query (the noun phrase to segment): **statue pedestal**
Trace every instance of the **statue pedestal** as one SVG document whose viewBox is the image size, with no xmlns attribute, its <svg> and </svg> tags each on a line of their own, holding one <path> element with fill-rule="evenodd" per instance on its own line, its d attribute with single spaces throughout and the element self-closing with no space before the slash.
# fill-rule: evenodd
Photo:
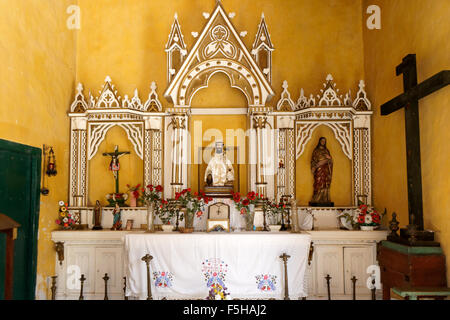
<svg viewBox="0 0 450 320">
<path fill-rule="evenodd" d="M 309 206 L 312 207 L 334 207 L 334 202 L 326 202 L 322 203 L 314 202 L 309 202 Z"/>
<path fill-rule="evenodd" d="M 226 185 L 224 186 L 205 186 L 204 189 L 206 196 L 213 198 L 232 198 L 232 193 L 234 189 L 232 185 Z"/>
</svg>

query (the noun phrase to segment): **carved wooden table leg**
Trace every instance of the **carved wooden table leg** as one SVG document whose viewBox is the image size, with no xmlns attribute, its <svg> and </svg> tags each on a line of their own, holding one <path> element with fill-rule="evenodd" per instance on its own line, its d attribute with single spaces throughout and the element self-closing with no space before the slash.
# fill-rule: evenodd
<svg viewBox="0 0 450 320">
<path fill-rule="evenodd" d="M 289 296 L 288 281 L 287 263 L 287 260 L 291 257 L 285 253 L 283 253 L 280 257 L 283 261 L 284 265 L 285 281 L 285 293 L 284 300 L 290 300 Z"/>
<path fill-rule="evenodd" d="M 356 283 L 357 279 L 354 275 L 351 279 L 353 286 L 352 285 L 353 289 L 353 300 L 356 300 Z"/>
<path fill-rule="evenodd" d="M 51 295 L 51 300 L 56 300 L 56 282 L 57 276 L 53 276 L 50 278 L 52 278 Z"/>
<path fill-rule="evenodd" d="M 104 300 L 109 300 L 108 297 L 107 287 L 107 283 L 110 278 L 109 278 L 107 273 L 104 274 L 106 275 L 102 278 L 105 282 L 105 293 Z"/>
<path fill-rule="evenodd" d="M 328 296 L 328 300 L 331 300 L 330 284 L 330 282 L 331 278 L 332 279 L 328 273 L 327 276 L 325 278 L 327 282 L 327 288 Z"/>
<path fill-rule="evenodd" d="M 152 298 L 151 287 L 150 268 L 150 262 L 153 258 L 151 255 L 147 254 L 143 257 L 142 256 L 142 261 L 144 261 L 146 263 L 147 267 L 147 283 L 148 293 L 147 300 L 153 300 Z"/>
<path fill-rule="evenodd" d="M 126 295 L 126 277 L 123 277 L 124 281 L 124 289 L 123 287 L 124 295 L 124 300 L 128 300 L 128 297 Z"/>
<path fill-rule="evenodd" d="M 83 290 L 84 282 L 86 279 L 84 276 L 84 274 L 82 274 L 80 279 L 79 279 L 81 282 L 81 286 L 79 300 L 84 300 L 83 294 Z"/>
</svg>

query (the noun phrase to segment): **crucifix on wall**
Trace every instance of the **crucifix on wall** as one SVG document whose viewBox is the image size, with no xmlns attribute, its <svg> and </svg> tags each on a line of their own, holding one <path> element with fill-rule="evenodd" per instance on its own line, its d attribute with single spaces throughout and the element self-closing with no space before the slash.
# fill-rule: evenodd
<svg viewBox="0 0 450 320">
<path fill-rule="evenodd" d="M 119 159 L 122 156 L 126 154 L 130 154 L 130 152 L 126 151 L 119 152 L 118 147 L 116 144 L 114 152 L 108 153 L 103 153 L 103 156 L 109 156 L 111 157 L 111 161 L 109 167 L 109 168 L 113 173 L 113 174 L 115 181 L 115 194 L 119 193 L 119 172 L 120 168 Z"/>
<path fill-rule="evenodd" d="M 434 75 L 421 83 L 417 83 L 416 54 L 408 54 L 396 68 L 396 76 L 403 74 L 403 79 L 404 93 L 385 103 L 381 107 L 381 115 L 384 116 L 394 112 L 405 107 L 405 125 L 407 165 L 408 199 L 409 223 L 417 226 L 418 230 L 424 230 L 423 217 L 422 187 L 421 174 L 420 143 L 419 116 L 419 100 L 444 87 L 450 84 L 450 70 L 444 70 Z"/>
</svg>

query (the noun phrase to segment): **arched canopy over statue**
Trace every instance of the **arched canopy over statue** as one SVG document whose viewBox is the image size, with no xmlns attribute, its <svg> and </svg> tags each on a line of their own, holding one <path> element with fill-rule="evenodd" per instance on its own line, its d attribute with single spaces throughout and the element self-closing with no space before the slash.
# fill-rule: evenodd
<svg viewBox="0 0 450 320">
<path fill-rule="evenodd" d="M 226 153 L 225 148 L 223 142 L 216 142 L 214 155 L 209 162 L 205 172 L 204 180 L 206 183 L 205 192 L 211 196 L 230 195 L 233 190 L 234 174 L 234 170 L 231 161 L 226 157 Z"/>
</svg>

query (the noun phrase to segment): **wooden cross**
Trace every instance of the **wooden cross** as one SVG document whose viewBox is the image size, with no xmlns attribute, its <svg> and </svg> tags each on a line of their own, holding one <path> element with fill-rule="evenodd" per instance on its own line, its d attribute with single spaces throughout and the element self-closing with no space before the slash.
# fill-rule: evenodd
<svg viewBox="0 0 450 320">
<path fill-rule="evenodd" d="M 111 158 L 110 168 L 113 172 L 115 181 L 115 194 L 119 193 L 119 161 L 118 159 L 122 156 L 126 154 L 130 154 L 131 153 L 127 151 L 121 152 L 118 151 L 118 147 L 116 144 L 114 152 L 107 153 L 103 153 L 103 156 L 110 156 Z M 112 169 L 114 164 L 118 167 L 117 170 Z"/>
<path fill-rule="evenodd" d="M 417 82 L 416 54 L 408 54 L 396 68 L 396 76 L 403 74 L 403 79 L 404 93 L 381 105 L 381 115 L 384 116 L 394 112 L 405 107 L 405 125 L 407 165 L 408 197 L 408 201 L 409 221 L 410 225 L 415 223 L 419 230 L 423 230 L 423 213 L 422 190 L 421 171 L 420 148 L 419 112 L 418 110 L 419 100 L 424 97 L 450 84 L 450 70 L 445 70 L 436 74 L 419 84 Z"/>
</svg>

